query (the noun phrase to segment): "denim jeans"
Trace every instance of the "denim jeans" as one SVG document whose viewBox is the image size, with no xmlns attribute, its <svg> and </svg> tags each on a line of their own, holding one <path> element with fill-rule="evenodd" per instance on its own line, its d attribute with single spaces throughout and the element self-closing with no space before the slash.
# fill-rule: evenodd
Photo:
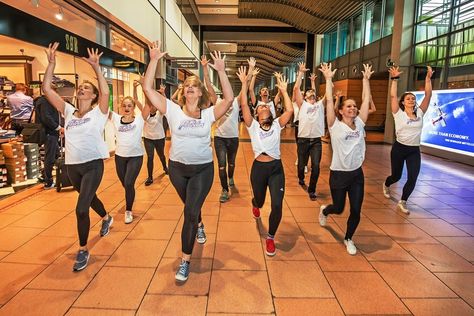
<svg viewBox="0 0 474 316">
<path fill-rule="evenodd" d="M 215 136 L 214 139 L 214 144 L 217 158 L 218 162 L 219 172 L 219 176 L 222 188 L 223 189 L 229 191 L 228 184 L 228 178 L 233 178 L 235 167 L 235 161 L 238 148 L 239 144 L 239 138 L 226 138 Z M 226 170 L 226 164 L 228 164 L 228 173 Z"/>
</svg>

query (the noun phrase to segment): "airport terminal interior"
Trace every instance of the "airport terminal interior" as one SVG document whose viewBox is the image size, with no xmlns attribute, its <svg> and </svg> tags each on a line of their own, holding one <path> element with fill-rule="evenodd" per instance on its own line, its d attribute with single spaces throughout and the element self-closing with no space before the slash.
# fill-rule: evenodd
<svg viewBox="0 0 474 316">
<path fill-rule="evenodd" d="M 474 315 L 474 45 L 474 0 L 133 0 L 0 0 L 0 315 L 450 315 Z"/>
</svg>

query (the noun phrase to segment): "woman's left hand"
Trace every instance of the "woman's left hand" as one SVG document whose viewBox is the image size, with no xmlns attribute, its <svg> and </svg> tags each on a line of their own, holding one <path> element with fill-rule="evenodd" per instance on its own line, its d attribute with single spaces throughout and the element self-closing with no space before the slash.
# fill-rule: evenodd
<svg viewBox="0 0 474 316">
<path fill-rule="evenodd" d="M 364 70 L 361 71 L 363 75 L 363 78 L 369 80 L 371 76 L 374 72 L 373 70 L 372 72 L 372 65 L 367 64 L 363 64 Z"/>
<path fill-rule="evenodd" d="M 212 68 L 219 72 L 220 71 L 225 71 L 225 54 L 222 58 L 222 55 L 220 51 L 214 51 L 214 53 L 211 52 L 211 56 L 214 62 L 214 64 L 209 64 Z"/>
<path fill-rule="evenodd" d="M 88 48 L 87 49 L 89 56 L 88 58 L 83 57 L 82 59 L 86 61 L 88 63 L 93 67 L 99 67 L 99 62 L 101 55 L 102 57 L 103 52 L 99 52 L 97 48 L 96 49 L 92 49 Z"/>
</svg>

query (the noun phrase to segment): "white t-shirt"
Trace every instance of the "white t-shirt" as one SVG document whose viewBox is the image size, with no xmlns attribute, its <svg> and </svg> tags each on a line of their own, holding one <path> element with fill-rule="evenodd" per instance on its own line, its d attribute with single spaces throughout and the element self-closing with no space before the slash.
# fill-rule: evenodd
<svg viewBox="0 0 474 316">
<path fill-rule="evenodd" d="M 170 160 L 186 164 L 202 164 L 212 162 L 213 158 L 211 143 L 211 128 L 212 124 L 215 120 L 214 113 L 214 105 L 201 111 L 201 118 L 198 119 L 187 116 L 180 107 L 180 106 L 167 99 L 166 117 L 168 121 L 171 133 L 171 137 Z"/>
<path fill-rule="evenodd" d="M 98 159 L 104 159 L 109 158 L 109 151 L 104 139 L 104 129 L 109 113 L 103 114 L 98 105 L 86 114 L 82 118 L 78 118 L 73 115 L 76 110 L 74 106 L 66 102 L 64 111 L 65 123 L 65 164 L 78 164 L 87 162 Z"/>
<path fill-rule="evenodd" d="M 143 130 L 143 136 L 148 139 L 155 140 L 165 138 L 165 133 L 163 125 L 163 118 L 162 114 L 157 111 L 154 116 L 150 115 L 145 122 Z"/>
<path fill-rule="evenodd" d="M 293 122 L 295 122 L 299 121 L 299 108 L 296 102 L 291 103 L 293 104 L 294 115 L 293 118 Z"/>
<path fill-rule="evenodd" d="M 314 104 L 309 103 L 304 100 L 299 110 L 299 119 L 298 138 L 316 138 L 324 136 L 325 132 L 324 125 L 324 105 L 322 101 L 315 102 Z"/>
<path fill-rule="evenodd" d="M 366 148 L 364 136 L 364 122 L 357 116 L 355 120 L 355 130 L 353 130 L 343 122 L 336 119 L 332 127 L 329 128 L 333 153 L 330 169 L 334 171 L 352 171 L 361 167 L 365 158 L 365 152 Z"/>
<path fill-rule="evenodd" d="M 409 118 L 407 114 L 403 110 L 399 109 L 396 113 L 393 114 L 395 123 L 396 135 L 396 140 L 401 144 L 408 146 L 419 146 L 420 142 L 423 124 L 423 118 L 424 112 L 419 108 L 417 108 L 416 115 L 416 119 Z"/>
<path fill-rule="evenodd" d="M 122 116 L 112 111 L 112 117 L 111 119 L 114 126 L 115 133 L 116 139 L 116 148 L 115 152 L 117 156 L 124 157 L 132 157 L 143 156 L 144 152 L 142 145 L 141 138 L 143 130 L 144 125 L 144 121 L 141 115 L 136 115 L 132 123 L 125 123 L 125 124 L 121 122 Z"/>
<path fill-rule="evenodd" d="M 239 104 L 236 97 L 231 106 L 227 112 L 218 120 L 216 122 L 215 136 L 226 138 L 237 138 L 239 135 L 238 125 L 239 111 Z"/>
<path fill-rule="evenodd" d="M 275 159 L 280 159 L 280 144 L 281 132 L 282 128 L 279 122 L 279 117 L 273 121 L 271 128 L 267 131 L 263 130 L 257 120 L 253 119 L 251 126 L 247 127 L 249 134 L 251 138 L 252 149 L 253 149 L 255 158 L 264 152 L 269 156 Z"/>
<path fill-rule="evenodd" d="M 267 103 L 266 103 L 262 101 L 258 101 L 257 103 L 257 107 L 262 104 L 267 104 L 269 107 L 271 113 L 274 119 L 276 116 L 275 106 L 273 102 L 274 101 L 271 101 Z"/>
</svg>

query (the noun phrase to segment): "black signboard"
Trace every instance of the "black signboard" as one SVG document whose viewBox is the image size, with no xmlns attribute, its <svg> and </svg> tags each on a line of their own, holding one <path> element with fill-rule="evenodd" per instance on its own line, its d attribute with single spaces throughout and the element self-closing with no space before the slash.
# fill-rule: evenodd
<svg viewBox="0 0 474 316">
<path fill-rule="evenodd" d="M 198 61 L 194 59 L 177 59 L 171 61 L 171 66 L 172 68 L 185 69 L 198 69 Z"/>
</svg>

